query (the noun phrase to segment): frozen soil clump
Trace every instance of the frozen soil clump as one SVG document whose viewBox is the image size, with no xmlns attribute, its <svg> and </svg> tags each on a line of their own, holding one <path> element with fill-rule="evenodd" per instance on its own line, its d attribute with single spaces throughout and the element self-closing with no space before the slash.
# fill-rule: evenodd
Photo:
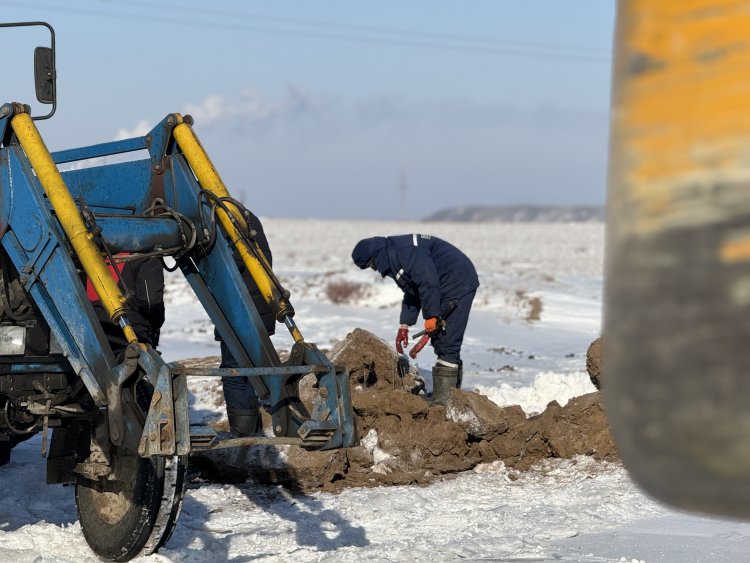
<svg viewBox="0 0 750 563">
<path fill-rule="evenodd" d="M 601 389 L 602 378 L 601 363 L 601 355 L 602 341 L 601 337 L 594 340 L 589 346 L 586 357 L 586 366 L 592 384 L 599 390 Z"/>
<path fill-rule="evenodd" d="M 447 406 L 429 405 L 421 391 L 425 386 L 414 368 L 399 369 L 399 356 L 388 343 L 361 329 L 356 329 L 330 351 L 329 355 L 334 364 L 344 366 L 349 370 L 352 400 L 359 443 L 355 447 L 327 452 L 309 452 L 294 446 L 255 446 L 201 453 L 192 457 L 206 479 L 227 482 L 250 478 L 265 483 L 281 484 L 300 490 L 339 490 L 344 487 L 412 484 L 424 484 L 451 474 L 472 469 L 480 464 L 502 461 L 506 467 L 524 471 L 545 458 L 571 458 L 580 454 L 611 461 L 618 457 L 602 407 L 598 391 L 575 398 L 563 407 L 553 400 L 540 415 L 528 418 L 520 406 L 500 407 L 484 396 L 472 391 L 453 390 Z M 300 396 L 309 408 L 313 395 L 314 377 L 308 375 L 300 382 Z M 270 425 L 270 418 L 264 414 L 264 429 Z"/>
</svg>

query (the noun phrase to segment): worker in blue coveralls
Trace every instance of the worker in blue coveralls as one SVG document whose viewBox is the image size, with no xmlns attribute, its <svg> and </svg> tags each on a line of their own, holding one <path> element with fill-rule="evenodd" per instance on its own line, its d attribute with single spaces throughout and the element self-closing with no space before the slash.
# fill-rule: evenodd
<svg viewBox="0 0 750 563">
<path fill-rule="evenodd" d="M 261 431 L 261 417 L 259 411 L 259 400 L 254 388 L 247 377 L 235 376 L 226 376 L 221 378 L 226 405 L 230 431 L 241 436 L 248 436 Z M 275 318 L 273 312 L 250 275 L 238 251 L 234 250 L 233 257 L 235 263 L 248 290 L 266 331 L 271 337 L 275 332 Z M 272 253 L 261 222 L 258 217 L 248 211 L 247 219 L 249 228 L 255 231 L 254 241 L 270 265 L 272 264 Z M 220 341 L 221 360 L 220 368 L 237 368 L 239 365 L 216 330 L 215 338 Z"/>
<path fill-rule="evenodd" d="M 408 343 L 408 328 L 416 323 L 421 309 L 426 333 L 430 335 L 433 348 L 438 358 L 432 369 L 433 381 L 433 403 L 445 404 L 450 395 L 451 388 L 460 388 L 463 374 L 460 351 L 471 308 L 479 283 L 476 270 L 470 259 L 456 247 L 445 241 L 434 236 L 418 234 L 384 237 L 373 237 L 359 241 L 352 252 L 352 258 L 355 264 L 362 269 L 371 268 L 379 272 L 382 277 L 390 276 L 404 293 L 396 342 L 397 352 L 402 353 Z"/>
</svg>

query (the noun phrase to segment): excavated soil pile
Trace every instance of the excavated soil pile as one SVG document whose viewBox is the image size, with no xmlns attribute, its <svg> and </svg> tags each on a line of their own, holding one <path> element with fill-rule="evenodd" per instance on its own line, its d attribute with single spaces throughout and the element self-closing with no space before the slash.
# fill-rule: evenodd
<svg viewBox="0 0 750 563">
<path fill-rule="evenodd" d="M 586 363 L 587 370 L 591 381 L 597 389 L 601 389 L 602 376 L 601 367 L 601 336 L 592 342 L 587 350 Z"/>
<path fill-rule="evenodd" d="M 348 367 L 359 443 L 353 448 L 328 452 L 309 452 L 293 446 L 268 447 L 260 446 L 214 451 L 194 456 L 194 460 L 205 478 L 226 482 L 250 478 L 267 483 L 281 484 L 305 490 L 337 490 L 344 487 L 426 483 L 452 473 L 469 470 L 481 463 L 504 462 L 507 467 L 524 470 L 543 459 L 553 457 L 568 458 L 581 454 L 607 460 L 617 459 L 617 455 L 597 392 L 577 397 L 563 407 L 552 401 L 541 415 L 528 418 L 519 406 L 500 408 L 486 397 L 472 391 L 454 390 L 448 406 L 429 406 L 423 395 L 417 395 L 424 385 L 415 370 L 398 370 L 399 357 L 386 342 L 363 330 L 357 328 L 330 352 L 333 363 Z M 300 396 L 308 406 L 313 395 L 313 378 L 308 375 L 300 384 Z M 270 419 L 264 416 L 264 427 L 268 427 Z"/>
</svg>

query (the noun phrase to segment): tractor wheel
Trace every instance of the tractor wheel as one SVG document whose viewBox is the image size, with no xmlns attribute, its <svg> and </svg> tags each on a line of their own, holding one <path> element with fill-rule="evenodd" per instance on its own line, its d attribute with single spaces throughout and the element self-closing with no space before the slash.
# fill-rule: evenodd
<svg viewBox="0 0 750 563">
<path fill-rule="evenodd" d="M 187 468 L 187 456 L 178 456 L 143 458 L 125 448 L 112 448 L 113 475 L 117 478 L 92 480 L 79 476 L 76 485 L 76 498 L 77 510 L 84 537 L 93 551 L 101 558 L 114 561 L 127 561 L 137 556 L 147 555 L 154 552 L 166 543 L 175 527 L 185 489 L 185 476 Z"/>
<path fill-rule="evenodd" d="M 185 461 L 181 456 L 148 459 L 117 454 L 118 479 L 93 481 L 80 478 L 76 485 L 76 499 L 78 515 L 84 537 L 93 551 L 102 558 L 115 561 L 127 561 L 137 556 L 153 553 L 167 541 L 177 520 L 184 490 Z"/>
</svg>

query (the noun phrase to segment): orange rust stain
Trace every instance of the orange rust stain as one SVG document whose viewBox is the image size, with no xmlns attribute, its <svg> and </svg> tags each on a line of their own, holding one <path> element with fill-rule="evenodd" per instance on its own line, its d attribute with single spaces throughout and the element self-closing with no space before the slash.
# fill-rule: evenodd
<svg viewBox="0 0 750 563">
<path fill-rule="evenodd" d="M 732 0 L 632 0 L 620 3 L 619 22 L 618 68 L 621 87 L 619 112 L 614 115 L 615 124 L 619 129 L 628 168 L 627 175 L 635 187 L 635 194 L 650 198 L 654 183 L 668 189 L 675 186 L 673 181 L 696 174 L 726 172 L 750 177 L 750 2 Z"/>
<path fill-rule="evenodd" d="M 740 239 L 724 243 L 721 247 L 719 252 L 721 261 L 724 263 L 734 263 L 750 261 L 750 236 L 747 236 Z"/>
</svg>

